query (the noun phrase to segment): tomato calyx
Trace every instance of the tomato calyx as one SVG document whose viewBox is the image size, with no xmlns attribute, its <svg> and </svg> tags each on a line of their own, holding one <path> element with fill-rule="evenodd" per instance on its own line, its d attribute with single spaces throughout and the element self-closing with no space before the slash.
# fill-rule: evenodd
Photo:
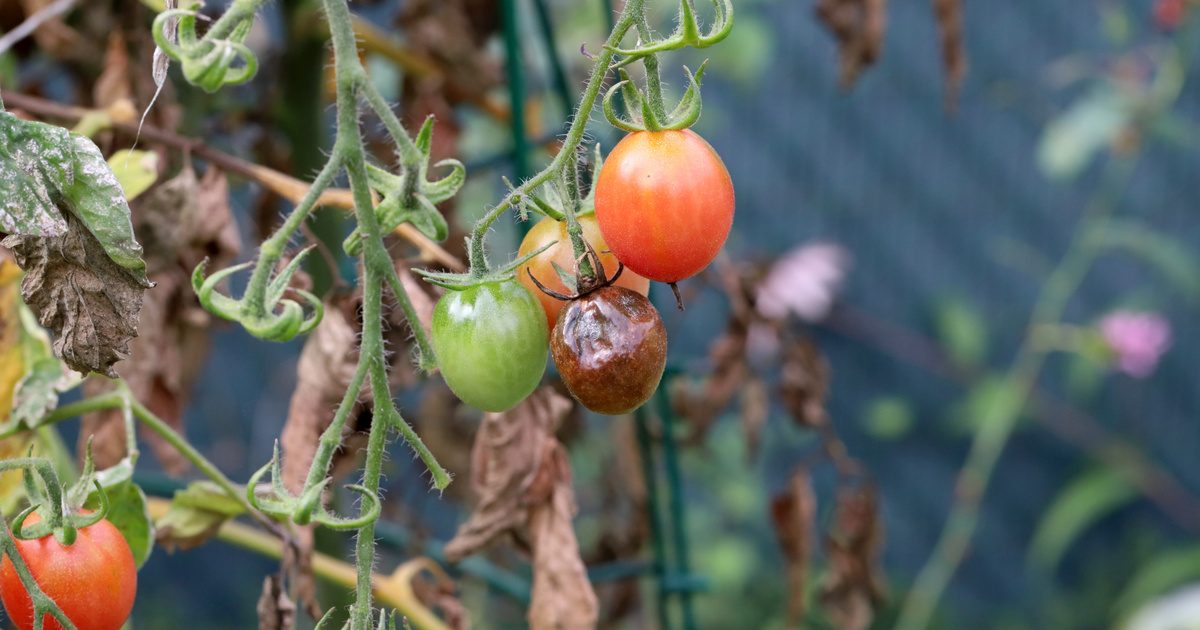
<svg viewBox="0 0 1200 630">
<path fill-rule="evenodd" d="M 434 241 L 444 241 L 448 234 L 448 224 L 435 205 L 450 199 L 461 189 L 466 179 L 465 166 L 456 159 L 444 159 L 432 165 L 436 169 L 451 169 L 444 177 L 432 181 L 428 179 L 431 155 L 431 141 L 434 118 L 431 114 L 425 121 L 415 137 L 414 144 L 419 155 L 414 164 L 402 166 L 402 174 L 396 175 L 371 164 L 367 165 L 368 186 L 383 198 L 375 208 L 381 233 L 387 234 L 406 222 Z M 358 256 L 362 250 L 362 235 L 358 227 L 343 242 L 343 248 L 349 256 Z"/>
<path fill-rule="evenodd" d="M 574 287 L 574 291 L 568 294 L 556 291 L 547 287 L 533 274 L 531 269 L 526 268 L 527 275 L 540 291 L 561 301 L 568 301 L 575 300 L 594 291 L 611 285 L 617 281 L 624 271 L 624 264 L 619 262 L 616 270 L 610 277 L 605 273 L 603 264 L 599 255 L 589 242 L 582 240 L 586 251 L 584 255 L 594 273 L 590 275 L 581 271 L 583 265 L 577 263 L 575 275 L 570 274 L 553 262 L 552 265 L 563 284 L 569 288 Z"/>
<path fill-rule="evenodd" d="M 624 68 L 618 70 L 621 80 L 610 87 L 602 100 L 602 108 L 607 121 L 615 127 L 628 132 L 645 131 L 680 130 L 690 128 L 700 117 L 702 106 L 700 91 L 701 80 L 708 62 L 706 59 L 694 74 L 684 65 L 685 76 L 688 80 L 688 86 L 677 105 L 669 112 L 656 113 L 653 104 L 655 97 L 654 93 L 647 96 L 634 87 L 632 79 Z M 617 93 L 621 93 L 627 108 L 639 112 L 641 119 L 623 118 L 617 113 L 613 100 Z"/>
<path fill-rule="evenodd" d="M 26 457 L 0 462 L 0 471 L 20 469 L 22 473 L 24 489 L 30 505 L 17 514 L 12 521 L 11 532 L 13 537 L 19 540 L 37 540 L 53 534 L 56 540 L 64 546 L 70 546 L 75 542 L 78 530 L 91 526 L 106 517 L 110 508 L 108 497 L 96 476 L 92 454 L 92 442 L 89 438 L 85 453 L 85 463 L 79 479 L 69 488 L 63 487 L 52 465 L 47 459 L 32 457 L 32 447 Z M 99 506 L 97 510 L 85 510 L 84 506 L 93 496 L 97 499 Z M 36 523 L 27 525 L 26 520 L 36 512 L 40 518 Z"/>
</svg>

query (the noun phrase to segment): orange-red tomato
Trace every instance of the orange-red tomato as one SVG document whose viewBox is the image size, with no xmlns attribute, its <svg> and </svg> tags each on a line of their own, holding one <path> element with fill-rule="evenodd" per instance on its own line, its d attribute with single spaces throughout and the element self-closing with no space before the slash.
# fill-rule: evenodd
<svg viewBox="0 0 1200 630">
<path fill-rule="evenodd" d="M 137 587 L 136 567 L 132 551 L 118 529 L 107 520 L 102 520 L 80 530 L 74 544 L 62 546 L 52 534 L 36 540 L 14 540 L 19 553 L 28 567 L 35 581 L 46 595 L 53 600 L 79 630 L 119 630 L 132 611 Z M 0 599 L 13 624 L 20 630 L 28 630 L 34 627 L 32 602 L 9 558 L 5 556 L 0 564 Z M 44 630 L 61 630 L 61 625 L 47 614 L 44 619 Z M 26 524 L 34 524 L 40 519 L 36 513 L 27 518 Z"/>
<path fill-rule="evenodd" d="M 566 230 L 566 223 L 546 217 L 533 226 L 523 239 L 517 256 L 523 256 L 551 242 L 557 242 L 518 270 L 517 277 L 539 300 L 546 314 L 549 329 L 553 329 L 559 314 L 565 303 L 541 291 L 531 280 L 526 271 L 527 267 L 544 286 L 560 293 L 570 293 L 553 268 L 552 263 L 572 274 L 575 270 L 575 262 L 572 244 Z M 610 277 L 617 272 L 618 258 L 607 251 L 608 247 L 593 215 L 578 218 L 585 239 L 599 254 L 606 275 Z M 649 288 L 649 281 L 626 268 L 614 284 L 647 295 Z"/>
<path fill-rule="evenodd" d="M 732 181 L 721 159 L 706 141 L 690 130 L 668 131 L 641 131 L 628 134 L 615 147 L 603 163 L 595 190 L 595 213 L 604 238 L 612 252 L 631 270 L 649 279 L 662 282 L 676 282 L 696 274 L 707 266 L 723 246 L 732 225 L 735 203 Z"/>
</svg>

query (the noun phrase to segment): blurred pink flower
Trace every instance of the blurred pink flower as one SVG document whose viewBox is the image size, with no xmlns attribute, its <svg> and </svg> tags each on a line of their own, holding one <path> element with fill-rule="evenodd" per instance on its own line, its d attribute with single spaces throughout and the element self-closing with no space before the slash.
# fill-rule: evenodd
<svg viewBox="0 0 1200 630">
<path fill-rule="evenodd" d="M 772 319 L 781 319 L 792 313 L 805 322 L 817 322 L 827 316 L 837 296 L 850 264 L 850 254 L 838 244 L 823 242 L 815 242 L 801 245 L 787 252 L 775 262 L 758 288 L 755 307 L 762 316 Z"/>
<path fill-rule="evenodd" d="M 1143 379 L 1154 371 L 1160 358 L 1171 345 L 1171 328 L 1169 322 L 1158 313 L 1123 311 L 1116 311 L 1105 316 L 1099 323 L 1100 334 L 1115 354 L 1118 368 L 1130 376 Z"/>
</svg>

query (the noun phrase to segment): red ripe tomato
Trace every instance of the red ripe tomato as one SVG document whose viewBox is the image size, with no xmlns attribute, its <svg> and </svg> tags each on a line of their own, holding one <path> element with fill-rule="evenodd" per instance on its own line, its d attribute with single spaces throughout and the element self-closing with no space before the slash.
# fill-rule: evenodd
<svg viewBox="0 0 1200 630">
<path fill-rule="evenodd" d="M 604 238 L 612 252 L 631 270 L 649 279 L 662 282 L 676 282 L 694 275 L 706 267 L 721 249 L 732 225 L 735 203 L 732 181 L 721 159 L 707 142 L 690 130 L 676 131 L 636 131 L 624 137 L 603 162 L 595 189 L 595 213 Z"/>
<path fill-rule="evenodd" d="M 119 630 L 132 611 L 137 587 L 136 565 L 130 548 L 118 529 L 107 520 L 102 520 L 80 530 L 74 544 L 62 546 L 52 534 L 36 540 L 14 540 L 19 553 L 28 567 L 35 581 L 46 595 L 53 600 L 79 630 Z M 9 558 L 5 556 L 0 564 L 0 599 L 13 624 L 20 630 L 30 630 L 34 625 L 32 602 Z M 61 630 L 61 625 L 47 614 L 44 619 L 44 630 Z M 40 520 L 36 512 L 25 521 L 31 525 Z"/>
<path fill-rule="evenodd" d="M 564 302 L 541 291 L 528 276 L 530 271 L 546 288 L 562 293 L 570 293 L 553 268 L 553 264 L 570 273 L 575 272 L 575 258 L 566 223 L 546 217 L 533 226 L 523 240 L 519 248 L 518 257 L 524 256 L 551 242 L 556 242 L 551 247 L 532 259 L 518 270 L 517 279 L 537 297 L 546 313 L 549 330 L 553 329 Z M 606 277 L 610 277 L 617 272 L 618 258 L 611 253 L 605 253 L 609 249 L 593 216 L 584 216 L 578 218 L 585 239 L 599 255 Z M 614 284 L 647 295 L 649 288 L 649 281 L 626 268 Z"/>
<path fill-rule="evenodd" d="M 1180 26 L 1184 19 L 1186 11 L 1185 0 L 1157 0 L 1154 5 L 1153 9 L 1155 21 L 1160 29 L 1168 31 L 1174 30 Z"/>
</svg>

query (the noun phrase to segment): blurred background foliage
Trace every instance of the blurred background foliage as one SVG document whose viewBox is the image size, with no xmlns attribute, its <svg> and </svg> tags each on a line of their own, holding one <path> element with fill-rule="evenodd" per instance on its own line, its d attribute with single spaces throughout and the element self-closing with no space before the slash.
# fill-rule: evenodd
<svg viewBox="0 0 1200 630">
<path fill-rule="evenodd" d="M 936 28 L 928 3 L 890 3 L 880 58 L 845 89 L 836 46 L 814 15 L 814 1 L 738 0 L 736 27 L 723 45 L 668 58 L 666 77 L 678 91 L 682 70 L 708 58 L 703 116 L 696 128 L 722 155 L 738 190 L 738 214 L 727 249 L 730 265 L 767 265 L 802 242 L 835 243 L 850 259 L 836 303 L 807 326 L 833 373 L 827 412 L 849 451 L 875 480 L 885 534 L 881 563 L 889 588 L 873 625 L 890 628 L 898 605 L 933 547 L 955 495 L 954 480 L 985 410 L 1014 403 L 1001 375 L 1024 335 L 1034 299 L 1099 193 L 1112 196 L 1119 219 L 1104 226 L 1105 254 L 1068 303 L 1064 327 L 1045 332 L 1052 354 L 983 500 L 977 537 L 938 610 L 937 628 L 1101 628 L 1122 624 L 1139 607 L 1200 578 L 1200 443 L 1196 316 L 1200 300 L 1200 225 L 1194 208 L 1200 104 L 1187 3 L 1175 23 L 1151 0 L 1026 0 L 966 4 L 962 32 L 970 69 L 950 109 Z M 786 628 L 789 581 L 770 515 L 772 503 L 818 440 L 793 426 L 777 401 L 767 407 L 756 454 L 749 451 L 741 409 L 724 409 L 707 433 L 683 452 L 683 488 L 694 569 L 708 581 L 694 603 L 700 628 Z M 461 233 L 502 189 L 498 175 L 515 176 L 496 1 L 449 2 L 472 19 L 465 32 L 413 14 L 436 13 L 436 2 L 377 0 L 356 7 L 397 50 L 434 57 L 447 84 L 423 82 L 420 65 L 371 45 L 365 53 L 373 82 L 405 107 L 406 123 L 436 112 L 441 151 L 467 161 L 469 180 L 452 216 Z M 180 133 L 298 176 L 310 175 L 330 137 L 332 111 L 323 38 L 309 0 L 281 0 L 268 8 L 250 42 L 264 59 L 258 80 L 211 95 L 190 88 L 173 91 L 162 125 L 174 115 Z M 268 458 L 288 411 L 300 344 L 257 344 L 234 325 L 217 331 L 186 411 L 187 434 L 229 474 L 242 480 Z M 135 619 L 138 627 L 249 627 L 260 583 L 274 563 L 217 542 L 196 550 L 154 554 L 143 571 Z M 607 32 L 604 2 L 546 1 L 557 44 L 548 50 L 534 1 L 518 1 L 527 138 L 553 138 L 566 114 L 555 84 L 555 58 L 565 64 L 570 94 L 583 76 L 584 56 Z M 576 524 L 585 559 L 602 557 L 630 521 L 619 476 L 632 431 L 631 420 L 579 416 L 566 429 L 580 511 Z M 384 558 L 392 562 L 451 536 L 468 509 L 464 484 L 439 499 L 399 445 L 387 469 L 388 516 L 408 533 Z M 726 328 L 731 310 L 716 272 L 684 284 L 688 309 L 678 313 L 665 286 L 652 290 L 671 334 L 671 364 L 694 375 L 707 373 L 710 342 Z M 0 86 L 86 107 L 98 69 L 40 41 L 0 55 Z M 1153 312 L 1170 326 L 1170 347 L 1150 374 L 1122 372 L 1096 324 L 1114 310 Z M 435 380 L 402 392 L 405 412 L 448 453 L 468 449 L 472 416 L 459 410 L 454 427 L 431 424 L 445 395 Z M 522 627 L 525 610 L 482 581 L 463 578 L 460 597 L 479 628 Z M 280 208 L 241 182 L 231 192 L 242 235 L 256 235 Z M 653 626 L 653 584 L 642 579 L 606 594 L 631 609 L 622 627 Z M 150 12 L 129 2 L 100 2 L 66 17 L 65 27 L 84 31 L 95 12 L 148 29 Z M 817 467 L 813 472 L 819 524 L 833 520 L 834 473 Z M 523 227 L 508 221 L 491 238 L 496 252 L 515 253 Z M 1131 174 L 1118 192 L 1108 193 L 1104 170 L 1138 156 Z M 328 209 L 314 230 L 339 244 L 343 217 Z M 345 260 L 339 269 L 309 269 L 318 287 L 355 273 Z M 499 549 L 490 559 L 519 573 L 525 565 L 515 553 Z M 814 602 L 825 560 L 818 552 L 806 589 Z M 1 13 L 6 28 L 19 21 L 23 2 L 7 0 Z M 828 627 L 820 610 L 810 610 L 801 626 Z M 607 148 L 617 136 L 598 123 L 593 136 Z M 145 475 L 148 490 L 172 488 L 166 477 Z M 320 545 L 336 554 L 347 542 L 332 536 Z M 548 155 L 533 148 L 526 159 L 537 165 Z M 479 33 L 477 41 L 432 41 Z"/>
</svg>

